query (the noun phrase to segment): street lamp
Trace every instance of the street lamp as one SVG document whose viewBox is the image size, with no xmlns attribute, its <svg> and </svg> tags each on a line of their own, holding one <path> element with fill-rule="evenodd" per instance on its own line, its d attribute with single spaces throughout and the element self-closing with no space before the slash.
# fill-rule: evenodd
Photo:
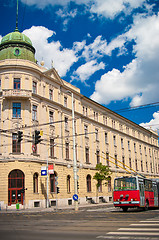
<svg viewBox="0 0 159 240">
<path fill-rule="evenodd" d="M 75 139 L 75 132 L 74 117 L 74 96 L 72 92 L 68 91 L 66 92 L 71 93 L 72 99 L 72 122 L 73 138 L 73 165 L 74 181 L 74 194 L 78 195 L 76 194 L 78 194 L 77 187 L 77 165 L 76 154 Z M 78 201 L 75 201 L 75 211 L 78 211 Z"/>
</svg>

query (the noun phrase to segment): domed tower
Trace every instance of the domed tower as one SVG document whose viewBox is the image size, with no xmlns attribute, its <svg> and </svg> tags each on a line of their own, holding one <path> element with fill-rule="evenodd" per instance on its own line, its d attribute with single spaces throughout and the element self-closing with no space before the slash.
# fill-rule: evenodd
<svg viewBox="0 0 159 240">
<path fill-rule="evenodd" d="M 17 12 L 16 27 L 15 31 L 8 34 L 2 38 L 0 45 L 0 60 L 11 59 L 21 59 L 28 60 L 34 62 L 36 62 L 35 57 L 35 49 L 32 45 L 32 43 L 30 39 L 25 35 L 19 32 L 18 27 L 18 0 L 17 2 Z"/>
</svg>

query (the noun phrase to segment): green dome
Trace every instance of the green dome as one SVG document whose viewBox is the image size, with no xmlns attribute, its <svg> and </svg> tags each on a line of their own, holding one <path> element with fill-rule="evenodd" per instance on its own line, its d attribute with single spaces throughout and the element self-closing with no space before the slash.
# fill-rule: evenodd
<svg viewBox="0 0 159 240">
<path fill-rule="evenodd" d="M 23 34 L 18 31 L 14 31 L 14 32 L 8 34 L 2 38 L 1 43 L 1 44 L 5 44 L 10 42 L 14 42 L 25 43 L 30 44 L 32 47 L 32 43 L 31 41 L 27 36 Z"/>
<path fill-rule="evenodd" d="M 11 59 L 22 59 L 29 60 L 33 62 L 36 62 L 35 57 L 35 50 L 30 39 L 25 35 L 19 32 L 17 28 L 16 27 L 15 31 L 8 34 L 2 38 L 0 45 L 0 60 Z"/>
</svg>

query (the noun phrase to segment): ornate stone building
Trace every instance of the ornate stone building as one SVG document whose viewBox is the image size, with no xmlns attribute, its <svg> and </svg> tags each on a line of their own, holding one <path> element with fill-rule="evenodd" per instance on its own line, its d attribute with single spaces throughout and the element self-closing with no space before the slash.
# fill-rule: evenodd
<svg viewBox="0 0 159 240">
<path fill-rule="evenodd" d="M 25 205 L 26 208 L 37 207 L 46 207 L 47 193 L 50 206 L 55 206 L 58 200 L 58 206 L 64 206 L 74 204 L 72 197 L 74 193 L 73 148 L 72 115 L 72 98 L 70 93 L 73 93 L 73 102 L 75 117 L 75 139 L 78 181 L 79 189 L 78 188 L 79 204 L 84 204 L 90 202 L 111 201 L 114 177 L 129 174 L 133 170 L 143 175 L 150 177 L 159 177 L 158 134 L 155 132 L 147 130 L 86 97 L 80 94 L 80 89 L 62 80 L 54 68 L 47 70 L 43 65 L 39 66 L 36 62 L 35 57 L 35 50 L 29 38 L 20 32 L 17 27 L 14 32 L 8 34 L 2 38 L 0 46 L 0 167 L 1 171 L 0 178 L 0 203 L 2 208 L 15 208 L 15 204 L 19 203 L 21 208 Z M 98 162 L 109 166 L 112 172 L 108 185 L 101 184 L 96 194 L 96 182 L 93 178 L 96 171 L 95 167 Z M 35 131 L 40 131 L 42 141 L 35 145 Z M 48 184 L 47 181 L 47 176 L 40 175 L 46 168 L 48 162 L 49 169 L 53 166 L 48 175 Z M 58 185 L 60 193 L 56 196 L 57 176 L 58 178 Z M 22 142 L 17 136 L 22 133 Z M 129 172 L 125 171 L 129 168 Z"/>
</svg>

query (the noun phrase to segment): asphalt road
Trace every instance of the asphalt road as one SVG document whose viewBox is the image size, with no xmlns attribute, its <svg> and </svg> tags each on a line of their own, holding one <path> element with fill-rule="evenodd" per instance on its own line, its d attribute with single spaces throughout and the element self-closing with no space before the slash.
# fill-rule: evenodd
<svg viewBox="0 0 159 240">
<path fill-rule="evenodd" d="M 155 240 L 159 240 L 159 210 L 151 210 L 147 211 L 131 210 L 125 213 L 112 207 L 109 208 L 83 209 L 77 212 L 72 211 L 46 212 L 20 212 L 6 213 L 0 212 L 0 239 L 3 240 L 66 240 L 82 240 L 115 239 L 119 239 L 148 240 L 150 239 Z"/>
</svg>

